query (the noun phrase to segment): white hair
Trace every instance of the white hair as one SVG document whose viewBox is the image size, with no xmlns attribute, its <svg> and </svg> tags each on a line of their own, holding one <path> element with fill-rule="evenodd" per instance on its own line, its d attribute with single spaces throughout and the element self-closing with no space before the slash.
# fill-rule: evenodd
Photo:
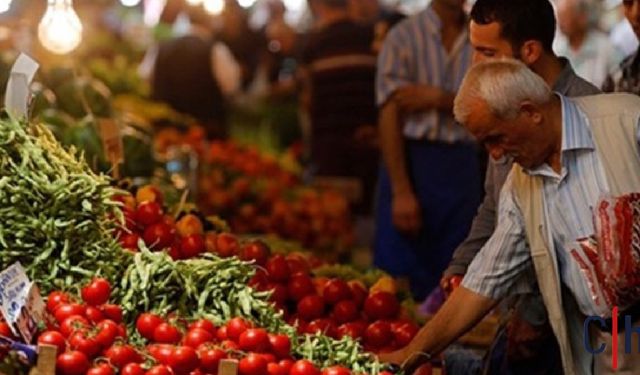
<svg viewBox="0 0 640 375">
<path fill-rule="evenodd" d="M 454 114 L 457 121 L 464 124 L 478 100 L 484 101 L 492 113 L 501 119 L 512 119 L 516 117 L 523 101 L 529 101 L 539 105 L 551 101 L 552 91 L 543 79 L 532 71 L 520 61 L 513 59 L 495 59 L 481 62 L 473 66 L 467 73 L 462 83 L 454 102 Z"/>
</svg>

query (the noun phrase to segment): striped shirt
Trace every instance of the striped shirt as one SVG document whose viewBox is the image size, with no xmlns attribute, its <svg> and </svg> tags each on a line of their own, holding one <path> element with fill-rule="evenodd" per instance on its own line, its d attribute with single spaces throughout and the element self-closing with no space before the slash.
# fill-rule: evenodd
<svg viewBox="0 0 640 375">
<path fill-rule="evenodd" d="M 466 30 L 460 35 L 449 53 L 443 46 L 440 31 L 443 24 L 430 5 L 423 11 L 403 21 L 391 30 L 384 43 L 383 48 L 378 58 L 378 66 L 376 80 L 376 97 L 378 105 L 382 105 L 401 87 L 414 84 L 422 84 L 438 87 L 446 91 L 456 93 L 471 62 L 472 50 Z M 461 141 L 472 142 L 473 138 L 461 125 L 455 122 L 452 113 L 432 110 L 427 112 L 408 116 L 404 124 L 404 136 L 410 139 L 425 139 L 450 143 Z"/>
<path fill-rule="evenodd" d="M 545 211 L 549 220 L 549 226 L 558 263 L 561 279 L 573 294 L 582 312 L 586 315 L 598 315 L 593 305 L 589 284 L 583 277 L 579 266 L 570 255 L 570 251 L 577 246 L 577 240 L 592 236 L 594 232 L 592 209 L 609 190 L 602 164 L 596 151 L 587 119 L 584 114 L 571 99 L 560 96 L 562 104 L 562 137 L 561 160 L 562 168 L 559 175 L 546 164 L 525 172 L 543 177 Z M 524 220 L 515 200 L 512 183 L 512 173 L 506 181 L 500 196 L 498 224 L 495 232 L 472 262 L 462 284 L 467 288 L 477 293 L 497 300 L 511 294 L 529 292 L 536 281 L 531 258 L 525 235 Z"/>
</svg>

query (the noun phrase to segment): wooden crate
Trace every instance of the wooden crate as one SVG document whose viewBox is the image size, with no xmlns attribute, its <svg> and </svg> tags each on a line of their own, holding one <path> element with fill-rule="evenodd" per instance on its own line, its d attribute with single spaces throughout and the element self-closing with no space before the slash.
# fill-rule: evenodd
<svg viewBox="0 0 640 375">
<path fill-rule="evenodd" d="M 57 350 L 56 346 L 46 345 L 38 345 L 38 357 L 36 365 L 29 373 L 29 375 L 55 375 L 56 355 Z"/>
</svg>

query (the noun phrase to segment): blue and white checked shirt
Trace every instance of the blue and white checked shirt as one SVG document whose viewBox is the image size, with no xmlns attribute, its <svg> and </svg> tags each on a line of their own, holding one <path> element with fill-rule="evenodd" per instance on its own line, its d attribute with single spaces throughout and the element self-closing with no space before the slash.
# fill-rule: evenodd
<svg viewBox="0 0 640 375">
<path fill-rule="evenodd" d="M 588 315 L 598 315 L 593 307 L 588 283 L 581 276 L 581 270 L 569 253 L 576 240 L 594 235 L 592 209 L 609 190 L 602 164 L 595 149 L 587 119 L 584 114 L 571 99 L 560 96 L 562 104 L 562 153 L 561 157 L 562 169 L 560 175 L 553 171 L 546 163 L 528 172 L 533 175 L 539 175 L 543 177 L 545 209 L 549 220 L 549 225 L 558 262 L 561 279 L 573 294 L 583 314 Z M 516 203 L 512 186 L 512 173 L 506 181 L 500 196 L 498 223 L 495 232 L 472 262 L 462 284 L 467 288 L 479 294 L 496 299 L 512 294 L 529 292 L 536 281 L 530 251 L 527 245 L 522 214 Z"/>
<path fill-rule="evenodd" d="M 376 82 L 376 96 L 378 105 L 384 104 L 398 88 L 413 84 L 425 84 L 441 88 L 449 92 L 457 92 L 464 76 L 471 63 L 472 49 L 466 31 L 460 34 L 449 54 L 443 46 L 440 31 L 443 24 L 430 5 L 423 11 L 403 21 L 391 30 L 384 43 L 383 48 L 378 58 Z M 473 138 L 464 127 L 454 121 L 453 114 L 433 110 L 428 112 L 409 116 L 404 123 L 404 136 L 410 139 L 425 139 L 450 143 L 462 141 L 473 142 Z"/>
</svg>

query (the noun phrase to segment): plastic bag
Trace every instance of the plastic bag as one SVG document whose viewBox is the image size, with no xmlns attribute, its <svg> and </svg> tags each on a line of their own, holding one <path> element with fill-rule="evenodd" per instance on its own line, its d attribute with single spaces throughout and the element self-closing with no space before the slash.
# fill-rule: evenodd
<svg viewBox="0 0 640 375">
<path fill-rule="evenodd" d="M 640 301 L 640 193 L 632 193 L 618 197 L 609 197 L 600 199 L 594 212 L 595 237 L 578 240 L 579 245 L 571 250 L 571 256 L 578 264 L 591 292 L 592 303 L 599 315 L 607 318 L 611 316 L 612 307 L 617 306 L 621 312 Z"/>
</svg>

